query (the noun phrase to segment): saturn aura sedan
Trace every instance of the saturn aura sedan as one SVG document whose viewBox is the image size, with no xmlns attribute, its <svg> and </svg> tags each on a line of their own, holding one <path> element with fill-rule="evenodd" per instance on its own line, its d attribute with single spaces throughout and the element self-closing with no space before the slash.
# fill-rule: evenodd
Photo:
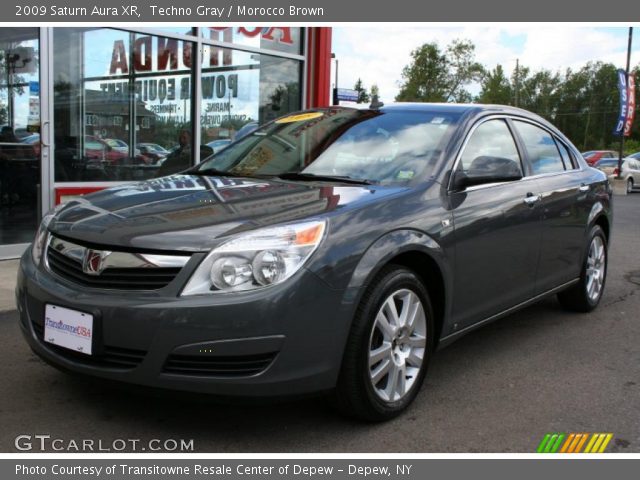
<svg viewBox="0 0 640 480">
<path fill-rule="evenodd" d="M 260 397 L 328 393 L 340 409 L 365 420 L 388 420 L 403 411 L 418 394 L 434 351 L 477 328 L 547 296 L 557 294 L 561 306 L 584 313 L 596 308 L 604 291 L 611 220 L 611 190 L 604 172 L 589 167 L 569 139 L 541 117 L 511 107 L 472 105 L 396 104 L 364 109 L 333 107 L 287 115 L 259 128 L 193 168 L 171 176 L 111 188 L 64 203 L 45 216 L 31 248 L 22 257 L 16 292 L 22 331 L 31 348 L 47 362 L 63 370 L 133 384 L 224 396 Z"/>
</svg>

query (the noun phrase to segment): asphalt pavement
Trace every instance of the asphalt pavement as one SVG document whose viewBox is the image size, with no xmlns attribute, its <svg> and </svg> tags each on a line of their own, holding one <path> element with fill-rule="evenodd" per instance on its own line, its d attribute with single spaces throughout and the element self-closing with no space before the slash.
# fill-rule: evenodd
<svg viewBox="0 0 640 480">
<path fill-rule="evenodd" d="M 600 308 L 589 314 L 565 313 L 553 297 L 470 334 L 435 355 L 425 384 L 413 407 L 397 420 L 382 424 L 362 424 L 339 416 L 320 398 L 265 405 L 219 404 L 205 397 L 131 391 L 61 373 L 41 361 L 30 350 L 20 335 L 16 311 L 0 312 L 0 452 L 16 451 L 15 436 L 43 434 L 67 441 L 89 439 L 111 445 L 114 439 L 192 439 L 195 452 L 534 452 L 544 435 L 550 432 L 610 432 L 614 435 L 607 452 L 640 452 L 640 194 L 615 197 L 615 217 L 606 290 Z M 15 263 L 0 263 L 0 270 L 14 267 Z"/>
</svg>

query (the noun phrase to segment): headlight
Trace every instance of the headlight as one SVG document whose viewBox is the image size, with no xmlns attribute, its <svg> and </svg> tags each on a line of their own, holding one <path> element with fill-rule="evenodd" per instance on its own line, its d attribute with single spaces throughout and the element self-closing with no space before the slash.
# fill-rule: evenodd
<svg viewBox="0 0 640 480">
<path fill-rule="evenodd" d="M 314 221 L 277 227 L 260 229 L 237 237 L 212 250 L 196 270 L 182 292 L 182 296 L 212 293 L 218 293 L 250 290 L 280 283 L 286 280 L 299 270 L 319 245 L 323 237 L 325 229 L 325 221 Z"/>
<path fill-rule="evenodd" d="M 67 205 L 65 204 L 60 204 L 43 216 L 43 217 L 36 233 L 31 250 L 33 259 L 35 264 L 39 264 L 44 250 L 46 246 L 46 242 L 48 237 L 48 226 L 56 213 Z"/>
</svg>

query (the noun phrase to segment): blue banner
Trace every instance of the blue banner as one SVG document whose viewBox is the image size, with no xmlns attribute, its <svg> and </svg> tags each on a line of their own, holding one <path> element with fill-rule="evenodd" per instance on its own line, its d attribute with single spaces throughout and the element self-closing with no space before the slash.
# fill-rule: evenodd
<svg viewBox="0 0 640 480">
<path fill-rule="evenodd" d="M 619 136 L 623 134 L 626 120 L 627 116 L 628 100 L 627 79 L 626 75 L 626 71 L 622 69 L 618 69 L 617 73 L 618 79 L 618 84 L 620 103 L 620 110 L 619 117 L 616 124 L 613 134 Z"/>
</svg>

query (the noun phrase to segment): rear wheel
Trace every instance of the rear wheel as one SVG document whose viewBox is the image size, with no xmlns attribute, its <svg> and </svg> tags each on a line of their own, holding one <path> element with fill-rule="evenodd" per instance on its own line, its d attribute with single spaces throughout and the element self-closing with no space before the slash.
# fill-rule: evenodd
<svg viewBox="0 0 640 480">
<path fill-rule="evenodd" d="M 596 308 L 600 301 L 604 290 L 607 268 L 607 248 L 606 237 L 601 227 L 596 225 L 591 228 L 588 240 L 588 246 L 582 268 L 580 281 L 568 289 L 558 294 L 558 298 L 563 307 L 569 310 L 583 312 L 588 312 Z"/>
<path fill-rule="evenodd" d="M 383 421 L 397 416 L 413 401 L 422 384 L 433 348 L 433 313 L 428 292 L 413 272 L 401 266 L 390 266 L 384 268 L 368 288 L 358 309 L 348 340 L 335 396 L 337 406 L 346 414 L 370 421 Z"/>
</svg>

